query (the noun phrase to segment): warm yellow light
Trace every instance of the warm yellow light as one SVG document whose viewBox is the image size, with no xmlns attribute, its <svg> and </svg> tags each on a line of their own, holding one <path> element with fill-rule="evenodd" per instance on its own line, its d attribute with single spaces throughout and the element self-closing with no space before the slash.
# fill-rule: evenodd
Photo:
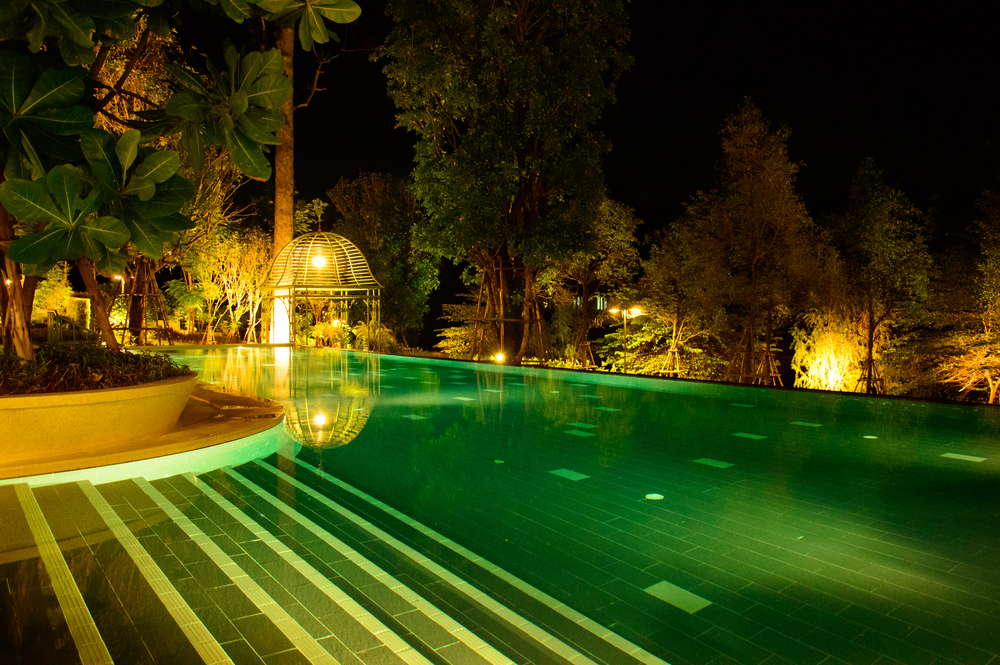
<svg viewBox="0 0 1000 665">
<path fill-rule="evenodd" d="M 113 278 L 114 279 L 116 280 L 123 281 L 123 277 L 120 275 L 114 275 Z"/>
<path fill-rule="evenodd" d="M 320 255 L 315 255 L 312 260 L 312 264 L 317 268 L 322 268 L 326 266 L 326 261 L 324 257 Z"/>
<path fill-rule="evenodd" d="M 638 316 L 642 314 L 642 310 L 641 309 L 636 307 L 637 308 L 632 308 L 628 311 L 629 315 L 629 316 L 634 317 Z"/>
<path fill-rule="evenodd" d="M 501 363 L 505 362 L 504 361 L 505 357 L 503 353 L 496 353 L 495 358 L 496 362 Z"/>
<path fill-rule="evenodd" d="M 321 428 L 326 424 L 327 420 L 325 414 L 320 413 L 313 417 L 313 422 L 317 428 Z"/>
<path fill-rule="evenodd" d="M 608 310 L 608 311 L 613 314 L 618 314 L 620 310 L 616 308 Z"/>
</svg>

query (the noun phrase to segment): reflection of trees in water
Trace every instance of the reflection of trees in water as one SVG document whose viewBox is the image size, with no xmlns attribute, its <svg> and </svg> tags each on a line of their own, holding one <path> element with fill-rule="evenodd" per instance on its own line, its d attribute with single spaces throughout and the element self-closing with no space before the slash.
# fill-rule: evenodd
<svg viewBox="0 0 1000 665">
<path fill-rule="evenodd" d="M 54 654 L 64 657 L 66 662 L 72 662 L 78 651 L 68 629 L 53 588 L 37 551 L 33 549 L 24 553 L 28 558 L 7 563 L 0 567 L 0 577 L 9 585 L 4 611 L 0 611 L 0 662 L 11 663 L 42 663 Z M 43 596 L 43 602 L 37 602 L 38 594 Z"/>
</svg>

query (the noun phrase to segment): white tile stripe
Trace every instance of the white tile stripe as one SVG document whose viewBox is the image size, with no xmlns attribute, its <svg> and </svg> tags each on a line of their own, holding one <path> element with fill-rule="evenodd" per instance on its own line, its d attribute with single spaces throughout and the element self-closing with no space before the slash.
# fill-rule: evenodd
<svg viewBox="0 0 1000 665">
<path fill-rule="evenodd" d="M 76 583 L 53 534 L 28 484 L 16 484 L 15 491 L 39 551 L 44 567 L 47 572 L 83 665 L 113 665 L 113 660 Z"/>
<path fill-rule="evenodd" d="M 514 665 L 514 663 L 476 635 L 458 623 L 431 603 L 415 592 L 407 587 L 352 548 L 333 536 L 323 528 L 233 469 L 227 467 L 224 471 L 293 519 L 297 521 L 393 592 L 419 610 L 426 616 L 483 657 L 499 665 Z M 273 468 L 267 467 L 268 472 L 274 472 Z M 302 485 L 297 481 L 291 479 L 298 486 Z"/>
<path fill-rule="evenodd" d="M 207 665 L 213 665 L 225 663 L 232 665 L 232 661 L 218 642 L 193 611 L 125 524 L 103 496 L 89 481 L 81 480 L 77 484 L 90 501 L 115 536 L 133 560 L 141 573 L 148 582 L 190 642 Z"/>
<path fill-rule="evenodd" d="M 407 663 L 414 665 L 431 665 L 429 661 L 367 611 L 332 582 L 234 505 L 206 483 L 198 482 L 196 486 L 264 543 L 291 565 L 311 583 L 350 615 L 359 621 L 386 646 Z"/>
<path fill-rule="evenodd" d="M 157 504 L 220 568 L 239 588 L 274 624 L 311 663 L 339 665 L 338 661 L 320 645 L 276 602 L 205 534 L 188 518 L 145 479 L 140 477 L 133 479 Z"/>
<path fill-rule="evenodd" d="M 296 459 L 296 463 L 301 465 L 328 481 L 364 500 L 445 546 L 556 611 L 593 634 L 647 665 L 670 665 L 666 662 L 603 626 L 482 557 L 438 533 L 425 525 L 358 489 L 306 462 Z"/>
<path fill-rule="evenodd" d="M 276 474 L 364 529 L 423 567 L 490 611 L 511 623 L 514 627 L 530 635 L 551 651 L 567 659 L 579 657 L 578 663 L 594 663 L 560 640 L 519 615 L 428 558 L 366 520 L 343 507 L 277 468 L 266 466 L 267 470 Z M 504 611 L 517 617 L 516 621 L 511 622 Z M 264 466 L 261 460 L 256 460 L 258 465 Z"/>
</svg>

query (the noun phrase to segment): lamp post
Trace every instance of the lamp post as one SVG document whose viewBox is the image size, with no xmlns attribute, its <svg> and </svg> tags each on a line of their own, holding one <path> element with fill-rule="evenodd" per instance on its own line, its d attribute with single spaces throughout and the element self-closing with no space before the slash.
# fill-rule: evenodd
<svg viewBox="0 0 1000 665">
<path fill-rule="evenodd" d="M 623 349 L 623 371 L 627 374 L 627 323 L 629 319 L 633 319 L 642 314 L 642 310 L 636 306 L 631 308 L 611 309 L 608 311 L 613 314 L 617 314 L 621 313 L 623 322 L 623 333 L 622 337 Z"/>
</svg>

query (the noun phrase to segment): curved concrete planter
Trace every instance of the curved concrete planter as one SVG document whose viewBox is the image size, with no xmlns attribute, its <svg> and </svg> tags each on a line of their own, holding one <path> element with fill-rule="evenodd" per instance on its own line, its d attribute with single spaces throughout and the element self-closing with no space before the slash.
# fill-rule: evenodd
<svg viewBox="0 0 1000 665">
<path fill-rule="evenodd" d="M 0 461 L 6 464 L 21 462 L 40 462 L 51 459 L 91 456 L 101 450 L 128 445 L 166 433 L 175 425 L 198 379 L 196 374 L 128 387 L 91 391 L 0 397 Z"/>
</svg>

